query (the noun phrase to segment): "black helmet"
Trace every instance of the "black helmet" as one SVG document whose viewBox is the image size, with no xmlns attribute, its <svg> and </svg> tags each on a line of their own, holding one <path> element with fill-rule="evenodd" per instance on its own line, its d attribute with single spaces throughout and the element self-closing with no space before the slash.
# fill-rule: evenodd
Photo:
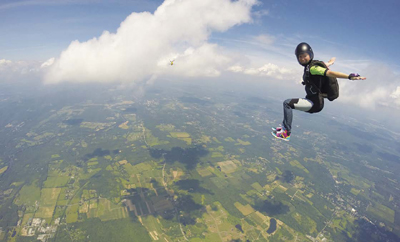
<svg viewBox="0 0 400 242">
<path fill-rule="evenodd" d="M 305 64 L 301 64 L 299 60 L 299 55 L 303 54 L 304 53 L 308 53 L 310 57 L 310 61 L 313 60 L 314 55 L 313 52 L 313 51 L 310 45 L 304 42 L 301 43 L 297 45 L 299 46 L 296 47 L 295 54 L 299 63 L 299 64 L 303 65 L 307 65 L 309 63 Z"/>
</svg>

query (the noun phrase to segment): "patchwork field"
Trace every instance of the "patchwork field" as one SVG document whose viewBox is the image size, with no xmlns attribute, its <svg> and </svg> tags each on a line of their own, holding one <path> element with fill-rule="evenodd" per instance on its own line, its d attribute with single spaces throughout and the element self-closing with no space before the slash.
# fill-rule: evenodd
<svg viewBox="0 0 400 242">
<path fill-rule="evenodd" d="M 392 223 L 394 223 L 395 215 L 395 211 L 383 205 L 379 204 L 374 204 L 373 206 L 369 206 L 367 211 L 372 215 L 377 218 L 384 220 L 386 220 Z"/>
<path fill-rule="evenodd" d="M 255 211 L 250 204 L 248 204 L 244 206 L 240 203 L 239 202 L 235 202 L 234 204 L 237 209 L 245 216 L 246 216 L 254 212 Z"/>
<path fill-rule="evenodd" d="M 222 162 L 218 162 L 218 164 L 221 168 L 221 171 L 225 173 L 232 173 L 237 169 L 237 165 L 232 161 L 226 161 Z"/>
</svg>

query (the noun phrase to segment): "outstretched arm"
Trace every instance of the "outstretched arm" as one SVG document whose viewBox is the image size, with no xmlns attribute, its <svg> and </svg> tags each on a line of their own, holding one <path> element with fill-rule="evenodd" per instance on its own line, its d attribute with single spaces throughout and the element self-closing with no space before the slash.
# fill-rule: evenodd
<svg viewBox="0 0 400 242">
<path fill-rule="evenodd" d="M 324 64 L 328 67 L 334 64 L 334 63 L 336 59 L 336 57 L 332 57 L 327 63 Z"/>
<path fill-rule="evenodd" d="M 326 75 L 326 76 L 338 78 L 341 78 L 353 80 L 365 80 L 366 78 L 367 77 L 358 76 L 354 76 L 350 77 L 350 75 L 344 73 L 332 71 L 331 70 L 327 70 Z"/>
</svg>

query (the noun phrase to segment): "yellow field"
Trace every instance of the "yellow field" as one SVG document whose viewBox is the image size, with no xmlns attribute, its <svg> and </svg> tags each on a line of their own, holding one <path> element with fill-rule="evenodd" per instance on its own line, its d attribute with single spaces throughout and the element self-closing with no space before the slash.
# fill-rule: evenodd
<svg viewBox="0 0 400 242">
<path fill-rule="evenodd" d="M 235 202 L 234 204 L 237 209 L 245 216 L 246 216 L 254 212 L 255 210 L 250 206 L 252 205 L 248 204 L 244 206 L 240 203 L 239 202 Z"/>
<path fill-rule="evenodd" d="M 79 213 L 88 213 L 89 209 L 89 202 L 85 202 L 81 205 L 80 205 L 79 209 Z"/>
<path fill-rule="evenodd" d="M 179 139 L 184 141 L 189 145 L 191 145 L 192 141 L 192 139 L 188 133 L 184 132 L 170 132 L 171 137 Z"/>
<path fill-rule="evenodd" d="M 196 169 L 199 174 L 203 177 L 207 176 L 212 175 L 212 172 L 207 168 L 209 167 L 204 167 L 206 168 L 198 168 Z"/>
<path fill-rule="evenodd" d="M 186 142 L 188 144 L 186 145 L 191 145 L 192 143 L 192 138 L 178 138 Z"/>
<path fill-rule="evenodd" d="M 0 169 L 0 175 L 5 172 L 8 168 L 8 166 L 6 166 Z"/>
<path fill-rule="evenodd" d="M 250 145 L 252 144 L 248 141 L 244 141 L 240 139 L 235 140 L 239 143 L 234 144 L 237 145 L 244 145 L 245 146 Z"/>
<path fill-rule="evenodd" d="M 22 226 L 26 225 L 26 224 L 30 218 L 33 218 L 34 214 L 35 213 L 25 213 L 23 217 L 22 223 L 21 224 Z"/>
<path fill-rule="evenodd" d="M 55 206 L 59 195 L 61 191 L 61 188 L 43 188 L 41 191 L 41 199 L 40 204 L 43 206 Z"/>
<path fill-rule="evenodd" d="M 256 190 L 259 192 L 262 192 L 263 190 L 263 189 L 259 183 L 257 181 L 255 184 L 254 182 L 251 186 Z"/>
<path fill-rule="evenodd" d="M 39 210 L 36 212 L 35 217 L 44 218 L 51 218 L 53 215 L 54 209 L 56 205 L 58 197 L 61 191 L 61 188 L 44 188 L 41 190 L 40 205 Z"/>
<path fill-rule="evenodd" d="M 222 143 L 215 137 L 213 137 L 212 140 L 217 143 Z"/>
<path fill-rule="evenodd" d="M 119 164 L 122 165 L 127 164 L 127 160 L 126 160 L 119 161 Z"/>
<path fill-rule="evenodd" d="M 314 194 L 310 193 L 306 195 L 306 197 L 311 198 L 314 196 L 312 195 Z"/>
<path fill-rule="evenodd" d="M 170 132 L 170 135 L 174 138 L 190 138 L 190 134 L 189 134 L 185 132 Z"/>
<path fill-rule="evenodd" d="M 210 136 L 202 135 L 202 137 L 200 139 L 201 143 L 211 143 L 211 137 Z"/>
<path fill-rule="evenodd" d="M 38 210 L 35 214 L 35 217 L 42 218 L 52 218 L 55 206 L 55 205 L 53 206 L 40 206 Z"/>
<path fill-rule="evenodd" d="M 275 182 L 272 184 L 276 185 L 274 189 L 273 189 L 275 192 L 284 193 L 289 189 L 285 187 L 280 184 L 278 183 L 280 182 Z"/>
<path fill-rule="evenodd" d="M 96 161 L 92 162 L 88 162 L 87 165 L 88 166 L 93 166 L 98 165 L 98 162 Z"/>
<path fill-rule="evenodd" d="M 228 142 L 235 142 L 235 140 L 233 138 L 230 137 L 223 139 Z"/>
<path fill-rule="evenodd" d="M 290 160 L 290 164 L 295 167 L 299 167 L 298 168 L 303 170 L 307 173 L 309 173 L 309 171 L 302 165 L 301 165 L 299 161 L 295 160 L 291 161 Z"/>
<path fill-rule="evenodd" d="M 119 128 L 124 129 L 129 129 L 129 126 L 127 124 L 130 122 L 128 121 L 125 122 L 119 125 Z"/>
<path fill-rule="evenodd" d="M 212 152 L 211 158 L 212 156 L 212 158 L 223 157 L 223 154 L 219 152 Z"/>
<path fill-rule="evenodd" d="M 225 173 L 231 173 L 235 171 L 237 167 L 237 165 L 232 161 L 225 161 L 223 162 L 218 162 L 218 164 L 221 168 L 221 171 Z"/>
<path fill-rule="evenodd" d="M 248 216 L 248 218 L 249 218 L 258 225 L 262 227 L 263 229 L 267 229 L 269 226 L 269 217 L 264 215 L 257 211 L 256 211 Z"/>
</svg>

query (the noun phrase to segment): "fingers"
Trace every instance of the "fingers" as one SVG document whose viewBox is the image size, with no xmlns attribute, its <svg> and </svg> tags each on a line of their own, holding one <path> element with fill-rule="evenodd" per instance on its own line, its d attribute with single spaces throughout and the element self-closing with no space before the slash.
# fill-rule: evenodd
<svg viewBox="0 0 400 242">
<path fill-rule="evenodd" d="M 331 65 L 333 65 L 336 59 L 336 57 L 333 57 L 327 62 Z"/>
</svg>

